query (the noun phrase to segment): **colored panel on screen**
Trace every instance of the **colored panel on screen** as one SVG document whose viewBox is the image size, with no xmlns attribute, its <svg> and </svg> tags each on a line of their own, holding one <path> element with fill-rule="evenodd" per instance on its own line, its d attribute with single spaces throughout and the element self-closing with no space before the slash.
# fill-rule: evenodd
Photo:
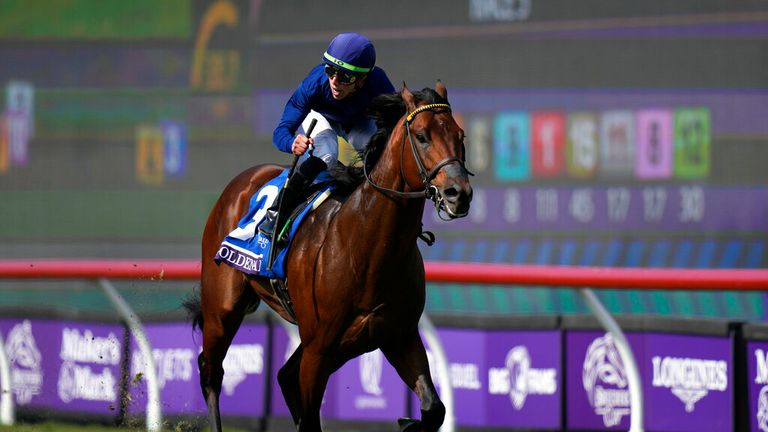
<svg viewBox="0 0 768 432">
<path fill-rule="evenodd" d="M 573 177 L 582 178 L 586 178 L 593 177 L 597 170 L 599 153 L 598 142 L 598 132 L 597 117 L 594 113 L 584 112 L 576 112 L 568 115 L 567 122 L 567 155 L 566 164 L 568 173 Z"/>
<path fill-rule="evenodd" d="M 522 112 L 504 112 L 497 115 L 494 122 L 494 157 L 497 179 L 503 181 L 516 181 L 527 180 L 530 176 L 530 117 L 528 113 Z"/>
<path fill-rule="evenodd" d="M 9 134 L 8 121 L 7 116 L 4 114 L 0 116 L 0 174 L 4 174 L 7 173 L 10 166 L 9 143 Z"/>
<path fill-rule="evenodd" d="M 142 125 L 137 128 L 136 139 L 136 178 L 143 183 L 150 184 L 162 184 L 164 180 L 164 140 L 162 128 L 152 125 Z"/>
<path fill-rule="evenodd" d="M 178 178 L 183 177 L 186 172 L 187 164 L 187 128 L 184 123 L 176 121 L 163 121 L 160 125 L 162 130 L 164 145 L 164 170 L 169 178 Z"/>
<path fill-rule="evenodd" d="M 629 178 L 633 175 L 635 146 L 635 118 L 633 112 L 628 110 L 610 111 L 603 112 L 600 121 L 600 171 L 603 176 L 614 178 Z"/>
<path fill-rule="evenodd" d="M 535 112 L 532 117 L 532 164 L 534 177 L 538 177 L 542 178 L 559 176 L 563 173 L 564 167 L 565 143 L 565 115 L 560 112 Z"/>
<path fill-rule="evenodd" d="M 682 178 L 704 178 L 710 173 L 710 142 L 711 138 L 710 119 L 710 111 L 705 108 L 682 108 L 675 111 L 674 118 L 674 159 L 675 175 Z"/>
<path fill-rule="evenodd" d="M 29 114 L 23 111 L 17 111 L 7 110 L 6 117 L 8 135 L 9 155 L 11 164 L 16 165 L 26 165 L 30 162 L 29 147 L 31 136 L 31 123 L 29 119 Z"/>
<path fill-rule="evenodd" d="M 470 116 L 467 124 L 466 133 L 467 153 L 467 164 L 469 169 L 479 176 L 484 177 L 493 175 L 489 171 L 491 168 L 492 150 L 492 138 L 491 119 L 487 116 Z"/>
<path fill-rule="evenodd" d="M 650 109 L 637 111 L 635 175 L 641 179 L 663 179 L 670 178 L 672 174 L 673 139 L 672 120 L 672 111 L 665 109 Z"/>
</svg>

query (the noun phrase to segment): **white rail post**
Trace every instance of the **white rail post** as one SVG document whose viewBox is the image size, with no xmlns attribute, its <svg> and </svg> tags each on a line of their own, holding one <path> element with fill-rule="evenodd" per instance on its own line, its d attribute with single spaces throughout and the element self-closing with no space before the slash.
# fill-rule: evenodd
<svg viewBox="0 0 768 432">
<path fill-rule="evenodd" d="M 15 416 L 12 391 L 10 368 L 10 363 L 5 351 L 5 344 L 1 334 L 0 335 L 0 420 L 0 424 L 7 426 L 12 426 L 15 422 Z"/>
<path fill-rule="evenodd" d="M 107 279 L 101 278 L 99 282 L 102 288 L 113 305 L 124 319 L 139 348 L 145 360 L 145 372 L 147 380 L 147 394 L 148 398 L 146 412 L 146 427 L 149 432 L 157 432 L 161 431 L 162 425 L 162 417 L 157 372 L 152 351 L 151 346 L 141 323 L 137 316 L 131 309 L 125 300 Z"/>
<path fill-rule="evenodd" d="M 446 409 L 446 414 L 443 424 L 439 430 L 443 432 L 454 432 L 455 428 L 454 403 L 453 393 L 448 366 L 448 360 L 441 342 L 438 336 L 436 329 L 426 313 L 423 313 L 419 322 L 419 326 L 425 337 L 436 362 L 437 379 L 440 385 L 441 391 L 441 397 Z"/>
<path fill-rule="evenodd" d="M 603 305 L 595 294 L 591 288 L 582 288 L 579 291 L 598 320 L 606 331 L 611 334 L 615 342 L 615 344 L 627 373 L 630 397 L 630 432 L 644 432 L 644 412 L 642 386 L 638 368 L 630 346 L 625 336 L 620 327 Z"/>
</svg>

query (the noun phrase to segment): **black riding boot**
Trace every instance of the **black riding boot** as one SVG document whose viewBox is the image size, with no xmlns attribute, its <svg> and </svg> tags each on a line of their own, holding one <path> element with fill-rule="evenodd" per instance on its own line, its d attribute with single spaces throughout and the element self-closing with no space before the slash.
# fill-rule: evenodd
<svg viewBox="0 0 768 432">
<path fill-rule="evenodd" d="M 265 236 L 272 239 L 274 230 L 277 226 L 278 234 L 283 230 L 283 226 L 286 222 L 288 217 L 301 200 L 305 190 L 314 180 L 320 172 L 326 169 L 325 162 L 314 156 L 309 158 L 301 164 L 289 179 L 285 187 L 281 190 L 272 206 L 266 211 L 266 219 L 259 227 L 259 231 Z M 285 233 L 282 237 L 273 239 L 278 244 L 283 243 L 288 239 Z"/>
</svg>

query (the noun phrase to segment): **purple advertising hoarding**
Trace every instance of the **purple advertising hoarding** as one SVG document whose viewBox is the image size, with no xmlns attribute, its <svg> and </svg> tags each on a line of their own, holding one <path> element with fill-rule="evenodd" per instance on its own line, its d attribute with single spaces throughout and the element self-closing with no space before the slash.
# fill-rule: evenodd
<svg viewBox="0 0 768 432">
<path fill-rule="evenodd" d="M 724 432 L 732 430 L 733 408 L 733 377 L 732 340 L 727 337 L 650 333 L 644 335 L 644 356 L 640 364 L 646 412 L 646 428 L 650 431 L 701 431 Z"/>
<path fill-rule="evenodd" d="M 561 429 L 561 393 L 562 381 L 561 352 L 561 332 L 554 330 L 543 330 L 539 331 L 486 331 L 486 344 L 488 387 L 487 405 L 487 426 L 544 429 Z"/>
<path fill-rule="evenodd" d="M 465 426 L 481 426 L 486 424 L 487 416 L 486 408 L 487 380 L 486 341 L 487 337 L 483 331 L 476 329 L 439 328 L 437 332 L 449 363 L 448 367 L 449 379 L 453 392 L 455 424 Z M 436 360 L 431 348 L 426 342 L 426 338 L 422 336 L 425 343 L 433 381 L 439 394 L 443 394 L 436 364 Z M 412 417 L 420 418 L 420 404 L 416 395 L 412 393 Z"/>
<path fill-rule="evenodd" d="M 768 341 L 747 341 L 747 354 L 746 359 L 747 375 L 748 407 L 750 432 L 763 432 L 768 431 Z"/>
<path fill-rule="evenodd" d="M 190 333 L 189 323 L 149 323 L 144 326 L 152 349 L 161 394 L 162 412 L 166 414 L 206 413 L 207 409 L 200 389 L 197 357 L 200 351 L 201 337 L 200 332 Z M 258 417 L 264 414 L 264 395 L 266 382 L 265 369 L 267 338 L 267 326 L 263 324 L 253 324 L 245 322 L 240 328 L 228 350 L 223 366 L 225 371 L 220 399 L 220 407 L 222 415 Z M 132 395 L 129 411 L 136 413 L 146 412 L 147 399 L 146 380 L 135 379 L 139 374 L 146 375 L 144 358 L 133 340 L 131 347 L 131 380 L 129 384 L 129 391 Z"/>
<path fill-rule="evenodd" d="M 278 372 L 288 359 L 294 353 L 296 346 L 290 339 L 286 329 L 280 325 L 275 325 L 271 327 L 272 335 L 272 349 L 271 356 L 272 368 L 270 380 L 270 386 L 272 394 L 270 406 L 270 412 L 272 417 L 290 418 L 291 416 L 285 401 L 277 379 Z M 330 382 L 326 389 L 321 408 L 321 418 L 330 418 L 331 415 L 336 412 L 335 405 L 335 393 L 327 390 L 330 388 Z"/>
<path fill-rule="evenodd" d="M 571 429 L 612 430 L 628 430 L 630 422 L 630 401 L 627 375 L 611 335 L 593 331 L 567 331 L 565 341 L 566 358 L 565 362 L 566 376 L 565 386 L 566 400 L 566 428 Z M 640 336 L 635 334 L 627 334 L 628 339 L 636 359 L 642 358 Z"/>
<path fill-rule="evenodd" d="M 145 323 L 144 329 L 152 350 L 160 393 L 161 409 L 163 414 L 183 414 L 208 412 L 200 389 L 197 359 L 201 337 L 200 333 L 191 333 L 189 323 Z M 130 372 L 127 390 L 131 396 L 126 410 L 133 415 L 146 412 L 148 395 L 146 373 L 147 367 L 144 356 L 138 348 L 135 339 L 131 337 Z"/>
<path fill-rule="evenodd" d="M 39 319 L 2 319 L 0 325 L 11 369 L 12 383 L 15 403 L 20 407 L 47 408 L 64 411 L 112 416 L 118 415 L 120 411 L 120 393 L 121 365 L 125 330 L 121 325 L 84 322 L 70 322 Z"/>
<path fill-rule="evenodd" d="M 556 330 L 526 331 L 442 328 L 437 331 L 449 362 L 448 369 L 453 392 L 456 424 L 460 426 L 531 428 L 544 429 L 559 429 L 561 416 L 561 341 L 560 332 Z M 433 355 L 428 351 L 433 379 L 440 393 L 439 381 Z M 412 406 L 413 415 L 418 416 L 419 408 L 418 400 L 414 395 Z"/>
<path fill-rule="evenodd" d="M 640 371 L 644 397 L 646 431 L 731 431 L 733 411 L 732 356 L 732 340 L 727 337 L 649 333 L 628 333 L 627 337 Z M 567 331 L 566 336 L 566 367 L 568 371 L 566 385 L 567 427 L 575 429 L 608 430 L 628 430 L 630 421 L 629 384 L 624 366 L 611 336 L 597 331 Z"/>
<path fill-rule="evenodd" d="M 406 388 L 395 371 L 378 350 L 351 360 L 331 376 L 327 385 L 321 409 L 321 417 L 325 419 L 342 420 L 382 420 L 395 422 L 396 419 L 405 415 L 406 401 Z M 273 327 L 273 341 L 272 362 L 274 371 L 270 379 L 273 396 L 271 400 L 271 414 L 277 417 L 291 417 L 277 381 L 277 372 L 295 350 L 295 345 L 291 342 L 285 329 L 280 325 Z"/>
<path fill-rule="evenodd" d="M 326 391 L 326 397 L 332 394 L 331 399 L 337 401 L 332 410 L 324 406 L 323 417 L 344 420 L 391 421 L 394 426 L 396 419 L 406 416 L 406 387 L 395 370 L 388 362 L 380 350 L 376 350 L 352 359 L 331 376 Z"/>
<path fill-rule="evenodd" d="M 286 417 L 290 418 L 290 413 L 285 402 L 279 385 L 277 379 L 277 373 L 294 351 L 296 347 L 291 341 L 286 331 L 282 326 L 275 325 L 271 327 L 272 339 L 271 363 L 272 367 L 271 375 L 269 378 L 272 395 L 270 403 L 270 411 L 272 416 L 277 417 Z"/>
<path fill-rule="evenodd" d="M 268 327 L 264 324 L 254 324 L 245 322 L 240 327 L 228 351 L 223 365 L 225 372 L 220 402 L 222 415 L 230 415 L 256 417 L 264 415 L 265 409 L 265 395 L 268 372 L 266 366 Z"/>
</svg>

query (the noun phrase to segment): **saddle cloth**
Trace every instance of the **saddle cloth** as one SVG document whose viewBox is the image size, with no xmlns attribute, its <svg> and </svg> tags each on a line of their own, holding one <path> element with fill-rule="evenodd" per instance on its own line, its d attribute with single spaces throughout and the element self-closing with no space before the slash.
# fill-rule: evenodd
<svg viewBox="0 0 768 432">
<path fill-rule="evenodd" d="M 285 259 L 295 234 L 306 215 L 319 206 L 332 193 L 333 187 L 328 174 L 323 171 L 315 183 L 319 188 L 318 192 L 313 194 L 311 200 L 299 207 L 300 211 L 294 217 L 294 221 L 289 230 L 289 238 L 287 246 L 277 252 L 271 268 L 267 270 L 267 261 L 270 254 L 271 240 L 258 231 L 258 227 L 266 216 L 266 210 L 271 207 L 278 194 L 280 189 L 285 185 L 288 174 L 287 168 L 279 175 L 265 184 L 251 197 L 249 209 L 239 222 L 238 227 L 229 233 L 222 242 L 214 258 L 217 263 L 223 262 L 249 275 L 262 276 L 275 279 L 285 279 Z"/>
</svg>

